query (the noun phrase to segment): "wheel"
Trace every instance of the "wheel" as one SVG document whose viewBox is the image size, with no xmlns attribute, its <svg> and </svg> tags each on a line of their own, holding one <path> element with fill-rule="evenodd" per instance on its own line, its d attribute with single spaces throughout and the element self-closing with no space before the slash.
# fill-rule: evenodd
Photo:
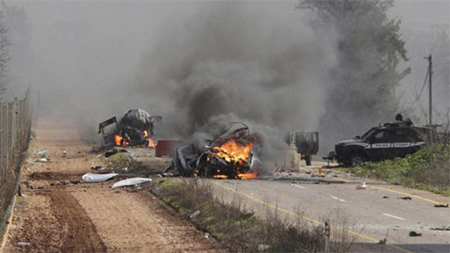
<svg viewBox="0 0 450 253">
<path fill-rule="evenodd" d="M 348 164 L 349 166 L 354 167 L 360 167 L 362 163 L 364 163 L 366 161 L 366 157 L 360 153 L 354 153 L 349 157 Z"/>
<path fill-rule="evenodd" d="M 307 166 L 311 166 L 311 155 L 307 155 L 305 158 L 305 161 Z"/>
</svg>

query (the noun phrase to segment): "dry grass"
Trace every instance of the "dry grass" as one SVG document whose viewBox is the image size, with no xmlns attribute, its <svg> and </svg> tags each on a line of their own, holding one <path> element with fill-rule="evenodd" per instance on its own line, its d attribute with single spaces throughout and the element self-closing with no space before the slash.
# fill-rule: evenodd
<svg viewBox="0 0 450 253">
<path fill-rule="evenodd" d="M 270 210 L 267 206 L 263 219 L 259 218 L 253 213 L 247 210 L 239 198 L 229 203 L 214 197 L 212 187 L 207 181 L 194 179 L 168 180 L 163 179 L 154 184 L 150 190 L 194 223 L 200 229 L 209 233 L 225 247 L 234 252 L 256 252 L 260 251 L 271 252 L 323 252 L 325 248 L 325 233 L 324 226 L 313 226 L 306 221 L 301 219 L 302 215 L 298 213 L 299 218 L 293 221 L 281 216 L 279 212 Z M 348 232 L 344 229 L 336 229 L 340 231 L 332 230 L 331 247 L 331 252 L 348 252 L 350 246 Z"/>
</svg>

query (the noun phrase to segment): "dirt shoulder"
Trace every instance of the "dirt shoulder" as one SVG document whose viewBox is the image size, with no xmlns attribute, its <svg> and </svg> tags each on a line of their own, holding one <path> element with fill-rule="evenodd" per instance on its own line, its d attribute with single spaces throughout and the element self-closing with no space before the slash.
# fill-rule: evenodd
<svg viewBox="0 0 450 253">
<path fill-rule="evenodd" d="M 35 158 L 31 158 L 25 163 L 22 173 L 22 191 L 25 197 L 18 197 L 7 243 L 4 252 L 213 252 L 222 251 L 216 242 L 211 238 L 207 238 L 190 223 L 168 209 L 161 201 L 147 193 L 122 189 L 112 190 L 110 186 L 113 182 L 90 184 L 83 183 L 73 184 L 71 180 L 79 179 L 82 174 L 90 171 L 90 167 L 100 164 L 101 160 L 96 154 L 89 153 L 90 147 L 82 142 L 79 134 L 72 126 L 71 122 L 58 120 L 50 117 L 40 119 L 35 128 L 38 138 L 32 142 L 30 153 L 44 149 L 49 151 L 50 162 L 46 163 L 34 162 Z"/>
</svg>

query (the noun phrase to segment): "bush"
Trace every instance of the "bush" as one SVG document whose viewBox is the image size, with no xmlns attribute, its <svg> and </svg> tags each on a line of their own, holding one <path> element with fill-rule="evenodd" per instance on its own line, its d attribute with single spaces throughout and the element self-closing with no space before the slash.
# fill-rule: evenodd
<svg viewBox="0 0 450 253">
<path fill-rule="evenodd" d="M 305 221 L 299 220 L 295 222 L 290 222 L 286 219 L 282 219 L 276 211 L 267 210 L 265 220 L 257 218 L 254 213 L 247 211 L 239 200 L 235 200 L 230 205 L 218 199 L 213 196 L 213 189 L 206 181 L 194 179 L 185 179 L 183 180 L 161 180 L 152 186 L 152 192 L 157 195 L 167 203 L 189 219 L 200 229 L 208 232 L 224 246 L 234 252 L 256 252 L 260 250 L 271 252 L 320 252 L 324 251 L 324 230 L 322 226 L 309 226 Z M 270 246 L 266 249 L 264 245 Z"/>
<path fill-rule="evenodd" d="M 367 163 L 362 166 L 363 170 L 359 169 L 355 169 L 351 172 L 361 175 L 363 174 L 392 183 L 418 189 L 425 190 L 441 194 L 445 196 L 450 196 L 450 146 L 444 143 L 427 146 L 413 154 L 409 155 L 404 158 L 399 158 L 392 160 L 386 160 L 379 163 Z"/>
</svg>

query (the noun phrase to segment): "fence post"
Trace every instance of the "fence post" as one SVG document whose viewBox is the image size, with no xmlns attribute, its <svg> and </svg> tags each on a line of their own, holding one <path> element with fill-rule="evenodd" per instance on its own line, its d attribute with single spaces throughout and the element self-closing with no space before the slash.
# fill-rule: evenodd
<svg viewBox="0 0 450 253">
<path fill-rule="evenodd" d="M 4 120 L 3 105 L 4 104 L 0 103 L 0 183 L 3 184 L 3 178 L 4 178 L 3 174 L 4 169 L 3 164 L 4 158 L 3 160 L 5 149 L 5 148 L 3 144 L 4 138 L 4 131 L 5 133 L 4 126 Z"/>
<path fill-rule="evenodd" d="M 325 248 L 324 252 L 327 253 L 331 252 L 330 251 L 330 228 L 329 221 L 326 221 L 325 224 Z"/>
</svg>

